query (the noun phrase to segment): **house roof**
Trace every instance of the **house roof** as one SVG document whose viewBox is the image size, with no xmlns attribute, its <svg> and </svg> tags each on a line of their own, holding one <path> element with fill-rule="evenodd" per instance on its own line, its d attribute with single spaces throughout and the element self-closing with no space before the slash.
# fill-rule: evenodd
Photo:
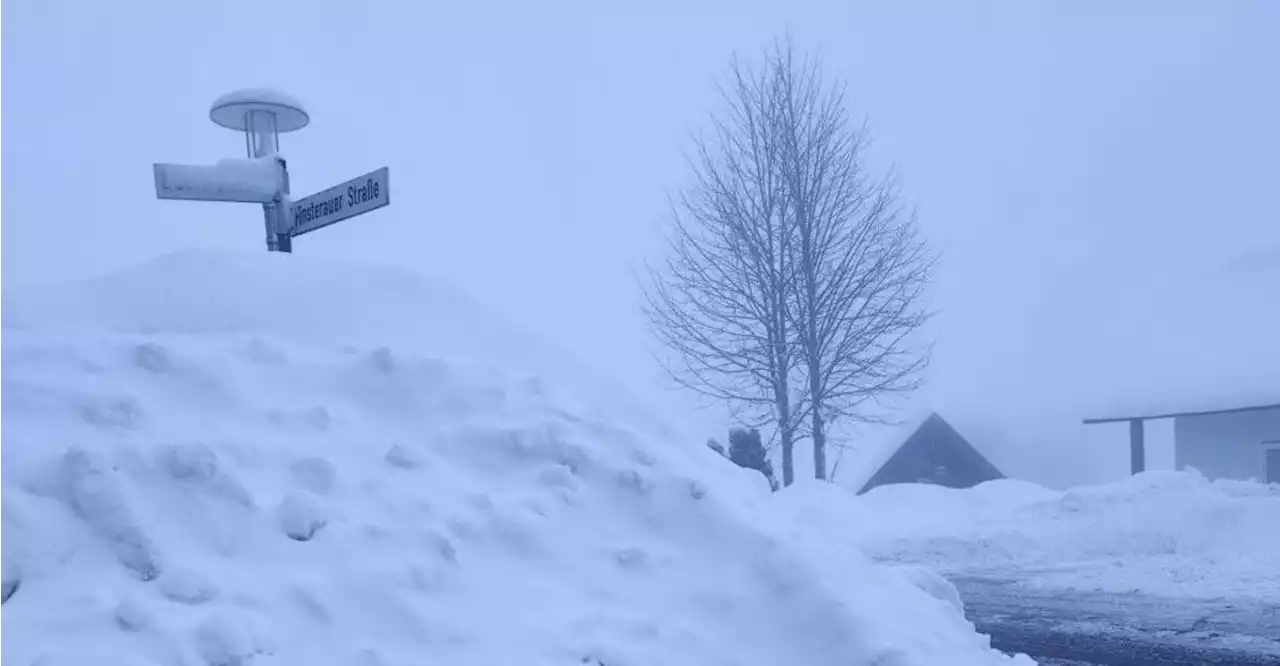
<svg viewBox="0 0 1280 666">
<path fill-rule="evenodd" d="M 967 459 L 978 468 L 984 468 L 987 476 L 1001 478 L 1005 476 L 953 427 L 936 412 L 931 412 L 908 437 L 906 437 L 880 465 L 860 488 L 858 492 L 865 492 L 876 484 L 877 479 L 888 466 L 911 445 L 920 443 L 922 437 L 932 441 L 937 436 L 958 455 Z"/>
<path fill-rule="evenodd" d="M 895 423 L 864 428 L 860 434 L 853 436 L 849 451 L 844 456 L 836 473 L 837 482 L 841 485 L 861 492 L 878 472 L 931 420 L 939 421 L 949 430 L 955 434 L 960 443 L 972 450 L 1000 474 L 999 468 L 977 449 L 936 411 L 929 409 L 917 409 L 909 412 L 906 417 L 896 419 Z"/>
<path fill-rule="evenodd" d="M 1137 413 L 1126 415 L 1105 417 L 1087 418 L 1083 421 L 1086 425 L 1091 424 L 1113 423 L 1122 421 L 1163 419 L 1190 416 L 1199 416 L 1273 410 L 1280 410 L 1280 401 L 1279 403 L 1247 405 L 1236 407 L 1193 411 L 1146 413 Z"/>
<path fill-rule="evenodd" d="M 889 424 L 866 425 L 849 437 L 851 442 L 847 451 L 841 453 L 833 475 L 839 484 L 856 491 L 864 487 L 874 474 L 881 469 L 933 412 L 924 410 L 915 410 Z"/>
</svg>

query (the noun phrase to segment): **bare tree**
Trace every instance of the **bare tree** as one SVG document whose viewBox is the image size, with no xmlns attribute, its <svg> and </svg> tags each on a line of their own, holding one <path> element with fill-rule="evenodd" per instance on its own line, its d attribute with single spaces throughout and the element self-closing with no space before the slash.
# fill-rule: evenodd
<svg viewBox="0 0 1280 666">
<path fill-rule="evenodd" d="M 726 111 L 713 119 L 712 140 L 698 139 L 690 163 L 693 183 L 673 201 L 673 227 L 668 239 L 668 257 L 658 270 L 651 269 L 645 291 L 646 312 L 655 335 L 673 354 L 663 365 L 677 382 L 704 395 L 728 403 L 737 413 L 749 412 L 758 424 L 773 423 L 781 445 L 783 484 L 794 481 L 793 447 L 800 418 L 791 385 L 798 358 L 789 333 L 796 271 L 793 263 L 794 221 L 787 213 L 777 130 L 778 102 L 774 68 L 756 69 L 735 60 L 727 83 L 720 88 Z"/>
<path fill-rule="evenodd" d="M 786 193 L 786 216 L 794 228 L 794 242 L 787 246 L 797 274 L 792 284 L 792 321 L 788 333 L 795 337 L 804 384 L 803 412 L 809 421 L 808 434 L 812 440 L 815 478 L 827 478 L 828 427 L 839 418 L 861 421 L 877 418 L 867 403 L 916 388 L 920 372 L 929 360 L 929 347 L 918 344 L 918 333 L 928 316 L 921 297 L 932 273 L 933 259 L 917 230 L 914 215 L 903 210 L 893 175 L 874 179 L 863 163 L 868 143 L 865 123 L 855 127 L 848 122 L 843 85 L 825 85 L 819 61 L 811 58 L 797 59 L 789 39 L 775 45 L 770 61 L 775 89 L 780 176 Z"/>
<path fill-rule="evenodd" d="M 930 355 L 927 345 L 918 344 L 918 331 L 928 318 L 921 299 L 934 261 L 917 231 L 914 215 L 903 210 L 894 177 L 873 178 L 863 162 L 868 143 L 865 125 L 849 125 L 843 85 L 826 85 L 817 60 L 796 58 L 789 38 L 776 43 L 758 70 L 734 61 L 728 85 L 721 90 L 728 112 L 715 119 L 713 141 L 697 140 L 693 184 L 674 203 L 674 222 L 666 264 L 650 273 L 645 308 L 656 336 L 674 353 L 667 371 L 685 386 L 774 424 L 781 443 L 783 484 L 794 481 L 793 447 L 804 432 L 813 439 L 815 477 L 827 478 L 828 429 L 838 420 L 864 421 L 877 419 L 869 403 L 913 390 Z"/>
</svg>

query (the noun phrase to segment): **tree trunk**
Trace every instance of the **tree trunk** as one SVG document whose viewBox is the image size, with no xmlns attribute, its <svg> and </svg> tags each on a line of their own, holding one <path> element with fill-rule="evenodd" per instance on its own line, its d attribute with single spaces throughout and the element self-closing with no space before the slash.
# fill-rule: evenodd
<svg viewBox="0 0 1280 666">
<path fill-rule="evenodd" d="M 792 485 L 794 481 L 793 448 L 793 436 L 789 428 L 783 430 L 781 436 L 783 483 L 784 487 Z"/>
<path fill-rule="evenodd" d="M 812 416 L 813 455 L 815 472 L 815 478 L 819 480 L 827 480 L 826 452 L 825 447 L 826 442 L 825 435 L 825 424 L 822 418 L 820 410 L 815 407 Z"/>
<path fill-rule="evenodd" d="M 794 467 L 793 458 L 794 436 L 788 386 L 782 385 L 775 392 L 778 415 L 778 423 L 782 455 L 782 474 L 784 487 L 790 486 L 794 481 Z"/>
<path fill-rule="evenodd" d="M 822 348 L 818 330 L 819 313 L 818 292 L 818 270 L 815 245 L 813 241 L 813 219 L 806 207 L 802 205 L 797 207 L 801 213 L 801 258 L 803 275 L 804 303 L 802 310 L 806 328 L 802 333 L 808 374 L 812 430 L 814 474 L 816 480 L 826 480 L 827 474 L 823 412 L 826 396 L 822 380 Z"/>
</svg>

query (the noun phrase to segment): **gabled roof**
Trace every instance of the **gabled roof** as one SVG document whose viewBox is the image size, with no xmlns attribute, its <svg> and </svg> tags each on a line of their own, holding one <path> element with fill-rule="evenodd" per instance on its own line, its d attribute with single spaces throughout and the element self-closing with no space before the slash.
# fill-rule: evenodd
<svg viewBox="0 0 1280 666">
<path fill-rule="evenodd" d="M 1247 404 L 1235 407 L 1151 413 L 1138 413 L 1089 418 L 1084 419 L 1083 423 L 1087 425 L 1118 422 L 1134 420 L 1151 420 L 1193 416 L 1202 416 L 1273 410 L 1280 410 L 1280 402 L 1269 404 Z"/>
<path fill-rule="evenodd" d="M 909 436 L 901 440 L 878 465 L 858 491 L 862 493 L 884 482 L 882 475 L 899 457 L 910 454 L 915 448 L 931 444 L 941 444 L 947 448 L 949 454 L 962 460 L 984 480 L 1004 478 L 1003 474 L 944 419 L 936 412 L 931 412 L 914 429 Z"/>
<path fill-rule="evenodd" d="M 855 432 L 848 434 L 849 444 L 833 471 L 833 476 L 839 484 L 854 490 L 860 490 L 887 462 L 934 412 L 930 411 L 911 410 L 906 417 L 895 418 L 893 423 L 865 424 Z"/>
</svg>

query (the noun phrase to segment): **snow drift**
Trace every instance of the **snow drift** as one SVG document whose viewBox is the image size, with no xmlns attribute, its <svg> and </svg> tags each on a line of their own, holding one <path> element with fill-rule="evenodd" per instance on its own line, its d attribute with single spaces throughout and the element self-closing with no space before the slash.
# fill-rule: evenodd
<svg viewBox="0 0 1280 666">
<path fill-rule="evenodd" d="M 856 498 L 847 497 L 841 510 L 832 501 L 809 507 L 812 512 L 838 512 L 814 528 L 834 533 L 843 529 L 846 541 L 858 544 L 875 559 L 922 564 L 951 574 L 1007 577 L 1038 586 L 1144 594 L 1172 597 L 1280 599 L 1280 532 L 1280 486 L 1228 480 L 1211 481 L 1194 471 L 1150 471 L 1113 483 L 1058 491 L 1017 480 L 991 481 L 963 491 L 921 484 L 884 485 Z"/>
<path fill-rule="evenodd" d="M 306 261 L 298 257 L 194 252 L 177 255 L 92 283 L 4 293 L 3 382 L 3 503 L 6 663 L 290 664 L 603 664 L 614 666 L 737 664 L 993 664 L 1009 662 L 964 620 L 951 587 L 927 569 L 875 566 L 851 545 L 797 522 L 792 503 L 778 503 L 755 474 L 737 469 L 696 442 L 674 440 L 630 399 L 588 382 L 576 396 L 553 389 L 583 377 L 440 288 L 398 271 Z"/>
</svg>

